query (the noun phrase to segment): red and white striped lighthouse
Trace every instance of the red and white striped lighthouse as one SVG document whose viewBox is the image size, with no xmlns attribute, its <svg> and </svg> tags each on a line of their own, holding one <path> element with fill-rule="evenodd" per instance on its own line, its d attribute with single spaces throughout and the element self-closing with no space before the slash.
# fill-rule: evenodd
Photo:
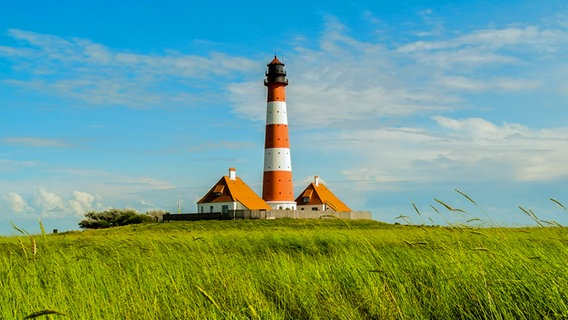
<svg viewBox="0 0 568 320">
<path fill-rule="evenodd" d="M 267 105 L 266 122 L 264 168 L 262 198 L 274 209 L 296 209 L 296 203 L 294 200 L 291 161 L 286 102 L 285 88 L 288 83 L 283 63 L 275 56 L 273 60 L 267 65 L 268 69 L 266 73 L 266 78 L 263 83 L 267 88 Z"/>
</svg>

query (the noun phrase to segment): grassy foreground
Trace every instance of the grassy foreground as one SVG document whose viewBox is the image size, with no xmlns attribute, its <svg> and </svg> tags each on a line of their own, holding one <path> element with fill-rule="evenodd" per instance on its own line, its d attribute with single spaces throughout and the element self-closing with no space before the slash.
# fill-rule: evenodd
<svg viewBox="0 0 568 320">
<path fill-rule="evenodd" d="M 0 319 L 42 318 L 73 319 L 563 319 L 568 318 L 568 230 L 560 227 L 512 229 L 500 228 L 449 228 L 388 225 L 370 221 L 306 220 L 275 220 L 271 221 L 223 221 L 159 223 L 63 234 L 0 238 Z"/>
</svg>

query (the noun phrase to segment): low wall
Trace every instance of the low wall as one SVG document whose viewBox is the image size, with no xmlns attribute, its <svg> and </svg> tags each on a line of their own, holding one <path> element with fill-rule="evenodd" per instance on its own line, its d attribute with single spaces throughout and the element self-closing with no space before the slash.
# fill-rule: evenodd
<svg viewBox="0 0 568 320">
<path fill-rule="evenodd" d="M 336 218 L 354 220 L 362 219 L 371 220 L 371 213 L 367 211 L 342 212 L 328 211 L 317 211 L 295 210 L 280 210 L 258 211 L 248 211 L 251 219 L 279 219 L 283 218 L 298 219 L 311 219 L 332 218 Z"/>
<path fill-rule="evenodd" d="M 217 213 L 182 213 L 180 214 L 165 214 L 161 217 L 163 222 L 172 221 L 188 221 L 209 220 L 229 220 L 234 219 L 227 214 Z"/>
<path fill-rule="evenodd" d="M 186 221 L 209 220 L 223 220 L 246 219 L 280 219 L 284 218 L 295 219 L 311 219 L 336 218 L 350 220 L 371 220 L 371 212 L 367 211 L 340 212 L 328 211 L 316 211 L 294 210 L 270 210 L 266 211 L 262 210 L 234 210 L 227 213 L 194 213 L 172 214 L 167 214 L 163 215 L 163 221 Z"/>
</svg>

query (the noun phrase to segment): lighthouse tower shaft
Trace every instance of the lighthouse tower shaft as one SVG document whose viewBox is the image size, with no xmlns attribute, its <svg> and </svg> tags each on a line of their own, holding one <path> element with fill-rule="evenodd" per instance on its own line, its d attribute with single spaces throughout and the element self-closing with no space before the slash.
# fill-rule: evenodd
<svg viewBox="0 0 568 320">
<path fill-rule="evenodd" d="M 296 202 L 294 201 L 290 146 L 288 131 L 286 100 L 285 88 L 288 83 L 284 66 L 276 57 L 269 63 L 264 84 L 267 88 L 267 105 L 266 122 L 264 167 L 262 197 L 272 209 L 296 209 Z"/>
</svg>

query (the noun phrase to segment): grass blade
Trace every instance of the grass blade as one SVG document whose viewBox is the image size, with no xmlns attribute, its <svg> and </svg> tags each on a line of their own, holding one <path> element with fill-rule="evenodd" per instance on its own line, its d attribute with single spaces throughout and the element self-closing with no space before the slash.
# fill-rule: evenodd
<svg viewBox="0 0 568 320">
<path fill-rule="evenodd" d="M 12 228 L 24 235 L 29 235 L 29 234 L 25 229 L 21 229 L 16 226 L 13 222 L 10 222 L 12 226 Z"/>
<path fill-rule="evenodd" d="M 439 210 L 433 205 L 430 205 L 435 212 L 439 214 L 440 214 Z"/>
<path fill-rule="evenodd" d="M 471 198 L 466 194 L 463 192 L 457 189 L 455 189 L 455 191 L 464 197 L 469 201 L 475 205 L 476 206 L 478 206 L 478 204 Z"/>
<path fill-rule="evenodd" d="M 207 300 L 211 302 L 216 308 L 219 312 L 221 312 L 221 308 L 220 307 L 213 297 L 208 294 L 204 289 L 199 286 L 196 286 L 197 289 L 201 292 L 203 296 L 207 298 Z"/>
<path fill-rule="evenodd" d="M 434 199 L 435 201 L 444 206 L 447 210 L 452 211 L 465 213 L 465 211 L 461 209 L 452 207 L 449 205 L 445 203 L 438 199 Z"/>
<path fill-rule="evenodd" d="M 552 201 L 558 205 L 566 211 L 567 210 L 568 210 L 562 203 L 557 200 L 553 198 L 548 198 Z"/>
<path fill-rule="evenodd" d="M 519 206 L 519 209 L 522 211 L 534 220 L 539 226 L 544 227 L 544 226 L 538 218 L 534 213 L 532 210 L 527 210 L 521 206 Z"/>
<path fill-rule="evenodd" d="M 25 317 L 24 319 L 31 319 L 46 315 L 62 315 L 64 316 L 65 314 L 59 312 L 54 310 L 44 309 L 46 310 L 41 310 L 30 314 Z"/>
<path fill-rule="evenodd" d="M 421 214 L 419 210 L 416 205 L 412 202 L 411 202 L 414 209 L 419 216 L 421 216 Z"/>
<path fill-rule="evenodd" d="M 400 215 L 394 218 L 397 219 L 403 219 L 407 224 L 411 224 L 408 219 L 409 217 L 404 215 Z"/>
</svg>

